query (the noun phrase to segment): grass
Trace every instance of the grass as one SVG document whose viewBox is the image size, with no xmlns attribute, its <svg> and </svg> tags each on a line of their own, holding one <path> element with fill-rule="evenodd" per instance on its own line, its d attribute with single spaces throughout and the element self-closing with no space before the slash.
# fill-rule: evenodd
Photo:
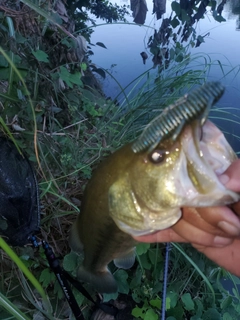
<svg viewBox="0 0 240 320">
<path fill-rule="evenodd" d="M 35 166 L 41 192 L 42 213 L 41 218 L 41 232 L 37 235 L 50 243 L 64 268 L 74 274 L 81 258 L 70 252 L 67 240 L 70 227 L 79 212 L 84 188 L 92 173 L 100 161 L 121 146 L 137 137 L 148 122 L 161 112 L 161 110 L 194 86 L 202 83 L 207 79 L 210 67 L 217 64 L 225 75 L 225 67 L 218 61 L 212 61 L 210 55 L 190 55 L 186 50 L 181 61 L 176 57 L 167 68 L 162 67 L 161 72 L 150 70 L 141 75 L 125 88 L 121 88 L 117 97 L 118 103 L 106 99 L 96 91 L 83 85 L 72 77 L 74 70 L 62 73 L 56 68 L 52 70 L 41 61 L 36 61 L 41 68 L 29 66 L 29 72 L 22 69 L 13 54 L 6 54 L 6 49 L 0 49 L 9 67 L 9 74 L 0 84 L 8 83 L 8 90 L 0 94 L 1 100 L 0 128 L 2 133 L 14 141 L 15 145 L 26 153 Z M 17 319 L 31 319 L 38 315 L 42 315 L 47 319 L 63 319 L 71 315 L 60 288 L 48 266 L 43 249 L 33 249 L 30 245 L 23 248 L 14 248 L 14 252 L 0 239 L 1 252 L 0 299 L 0 319 L 8 319 L 10 314 Z M 167 302 L 168 315 L 180 320 L 185 316 L 192 320 L 214 316 L 213 306 L 218 314 L 225 313 L 236 314 L 239 297 L 235 287 L 235 295 L 227 295 L 218 282 L 222 271 L 190 247 L 186 246 L 174 245 L 171 255 Z M 164 247 L 159 245 L 139 244 L 137 248 L 138 263 L 130 271 L 118 270 L 112 264 L 110 267 L 120 285 L 120 291 L 114 295 L 104 295 L 103 299 L 107 301 L 120 295 L 128 295 L 135 305 L 133 313 L 137 319 L 157 319 L 161 303 L 164 256 Z M 239 124 L 239 117 L 230 117 L 232 112 L 226 108 L 213 110 L 212 117 Z M 91 304 L 80 294 L 74 291 L 77 299 L 87 319 L 91 311 Z M 18 124 L 25 131 L 16 131 L 10 122 L 16 114 L 18 118 Z M 42 17 L 49 18 L 41 9 L 34 7 L 35 11 Z M 8 24 L 14 36 L 13 24 L 8 18 Z M 55 83 L 69 84 L 65 88 L 59 87 Z M 78 68 L 83 71 L 86 67 L 83 62 Z M 90 294 L 96 295 L 89 286 Z M 32 4 L 27 0 L 23 0 L 27 4 Z M 225 272 L 224 276 L 232 277 Z M 112 76 L 112 81 L 118 82 Z"/>
</svg>

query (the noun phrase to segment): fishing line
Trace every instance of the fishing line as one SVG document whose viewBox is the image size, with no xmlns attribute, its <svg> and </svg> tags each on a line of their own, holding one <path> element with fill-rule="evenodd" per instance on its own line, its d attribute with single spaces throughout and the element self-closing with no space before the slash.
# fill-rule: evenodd
<svg viewBox="0 0 240 320">
<path fill-rule="evenodd" d="M 166 310 L 166 305 L 167 287 L 168 276 L 169 262 L 169 253 L 171 248 L 171 244 L 172 243 L 168 242 L 165 247 L 165 258 L 164 271 L 163 288 L 162 299 L 162 303 L 161 318 L 158 319 L 165 320 Z"/>
</svg>

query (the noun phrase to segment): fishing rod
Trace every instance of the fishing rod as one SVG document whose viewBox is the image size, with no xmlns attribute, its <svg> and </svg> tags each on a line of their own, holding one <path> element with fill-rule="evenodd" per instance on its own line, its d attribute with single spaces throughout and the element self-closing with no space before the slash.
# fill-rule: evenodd
<svg viewBox="0 0 240 320">
<path fill-rule="evenodd" d="M 52 249 L 46 241 L 42 241 L 38 242 L 35 236 L 31 236 L 30 239 L 34 247 L 37 248 L 42 245 L 46 257 L 48 261 L 49 265 L 51 269 L 54 273 L 58 281 L 68 303 L 76 319 L 77 320 L 85 320 L 80 308 L 74 296 L 71 288 L 69 282 L 81 293 L 98 308 L 106 313 L 111 315 L 116 316 L 119 310 L 111 304 L 107 303 L 103 303 L 95 301 L 87 291 L 81 284 L 81 283 L 76 280 L 70 276 L 67 272 L 62 269 L 59 263 L 59 261 L 56 257 Z"/>
<path fill-rule="evenodd" d="M 45 255 L 49 263 L 50 268 L 51 268 L 55 275 L 58 281 L 68 303 L 76 319 L 77 320 L 85 320 L 85 319 L 77 302 L 73 294 L 69 284 L 64 274 L 63 270 L 60 266 L 59 262 L 54 253 L 52 249 L 48 244 L 47 242 L 43 241 L 42 240 L 39 244 L 37 241 L 34 235 L 31 238 L 32 243 L 35 248 L 38 248 L 40 243 L 44 249 Z"/>
</svg>

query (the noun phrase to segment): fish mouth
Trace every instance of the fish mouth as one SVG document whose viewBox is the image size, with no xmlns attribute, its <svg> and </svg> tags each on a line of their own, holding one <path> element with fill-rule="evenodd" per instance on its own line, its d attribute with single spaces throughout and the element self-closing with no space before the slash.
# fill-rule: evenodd
<svg viewBox="0 0 240 320">
<path fill-rule="evenodd" d="M 182 180 L 182 183 L 176 183 L 176 196 L 181 197 L 181 206 L 190 206 L 201 207 L 223 205 L 231 203 L 239 199 L 239 195 L 227 189 L 220 181 L 219 176 L 224 173 L 233 161 L 237 159 L 236 155 L 223 134 L 211 121 L 207 120 L 202 127 L 199 122 L 195 122 L 187 126 L 181 136 L 180 141 L 182 150 L 182 154 L 186 163 L 186 167 L 185 174 L 187 171 L 187 176 L 180 175 L 178 181 Z M 178 194 L 178 188 L 182 189 L 182 193 Z"/>
<path fill-rule="evenodd" d="M 223 134 L 210 120 L 207 120 L 202 127 L 198 122 L 188 126 L 183 134 L 183 138 L 181 141 L 184 151 L 187 156 L 189 162 L 194 163 L 195 164 L 198 158 L 201 162 L 197 162 L 198 165 L 201 166 L 203 161 L 205 162 L 205 166 L 210 170 L 214 172 L 216 176 L 221 175 L 230 165 L 233 161 L 237 159 L 236 155 Z"/>
</svg>

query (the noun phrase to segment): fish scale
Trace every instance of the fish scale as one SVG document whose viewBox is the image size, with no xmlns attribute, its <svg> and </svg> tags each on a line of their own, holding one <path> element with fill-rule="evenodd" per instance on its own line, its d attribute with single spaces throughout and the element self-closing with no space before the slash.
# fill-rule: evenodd
<svg viewBox="0 0 240 320">
<path fill-rule="evenodd" d="M 179 99 L 173 104 L 166 108 L 158 117 L 151 121 L 137 140 L 132 145 L 133 152 L 137 153 L 149 148 L 149 152 L 153 150 L 160 142 L 170 137 L 174 142 L 178 136 L 187 124 L 196 119 L 200 119 L 202 125 L 205 121 L 208 115 L 210 109 L 213 104 L 218 101 L 224 92 L 224 88 L 220 82 L 209 82 L 200 87 Z"/>
</svg>

